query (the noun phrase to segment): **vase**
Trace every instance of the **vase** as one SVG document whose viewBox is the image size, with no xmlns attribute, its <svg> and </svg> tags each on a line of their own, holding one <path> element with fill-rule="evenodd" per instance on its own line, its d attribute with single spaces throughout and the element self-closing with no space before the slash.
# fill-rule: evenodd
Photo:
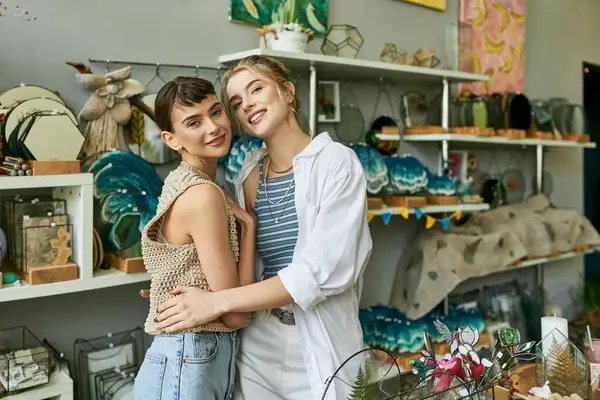
<svg viewBox="0 0 600 400">
<path fill-rule="evenodd" d="M 277 34 L 269 33 L 266 34 L 266 44 L 268 48 L 275 51 L 298 52 L 305 52 L 308 41 L 308 34 L 304 32 L 281 30 Z"/>
</svg>

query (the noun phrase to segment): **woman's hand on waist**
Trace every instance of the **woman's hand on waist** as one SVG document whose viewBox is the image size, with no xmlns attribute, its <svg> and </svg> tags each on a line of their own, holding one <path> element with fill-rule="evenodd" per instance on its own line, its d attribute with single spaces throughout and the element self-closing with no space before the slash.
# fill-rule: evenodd
<svg viewBox="0 0 600 400">
<path fill-rule="evenodd" d="M 172 333 L 202 325 L 215 320 L 225 314 L 219 307 L 218 303 L 214 301 L 215 293 L 197 288 L 191 287 L 177 288 L 169 293 L 175 296 L 158 307 L 158 319 L 157 329 Z"/>
</svg>

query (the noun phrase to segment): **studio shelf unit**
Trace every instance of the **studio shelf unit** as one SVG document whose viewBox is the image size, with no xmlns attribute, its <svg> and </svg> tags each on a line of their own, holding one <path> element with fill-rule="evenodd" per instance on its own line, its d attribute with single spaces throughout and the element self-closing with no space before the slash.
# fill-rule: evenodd
<svg viewBox="0 0 600 400">
<path fill-rule="evenodd" d="M 355 82 L 378 82 L 385 81 L 403 84 L 440 85 L 442 89 L 442 104 L 441 117 L 443 132 L 449 132 L 449 110 L 451 84 L 463 82 L 488 81 L 489 76 L 442 69 L 400 65 L 376 61 L 361 60 L 316 54 L 273 51 L 266 49 L 252 49 L 220 56 L 218 61 L 227 66 L 248 56 L 259 55 L 272 57 L 282 62 L 292 72 L 308 74 L 309 84 L 309 126 L 313 136 L 318 130 L 317 95 L 318 82 L 322 80 L 341 80 Z M 405 135 L 377 135 L 378 139 L 386 141 L 401 141 L 421 146 L 437 146 L 437 155 L 440 171 L 448 166 L 448 159 L 450 146 L 462 149 L 535 149 L 536 165 L 535 178 L 538 188 L 543 188 L 544 151 L 551 148 L 578 149 L 596 149 L 596 143 L 582 143 L 569 141 L 526 139 L 519 140 L 500 137 L 485 137 L 466 135 L 441 133 L 437 134 Z M 507 266 L 506 270 L 536 267 L 536 284 L 543 288 L 543 264 L 571 258 L 598 251 L 599 249 L 592 248 L 584 252 L 567 252 L 553 258 L 544 258 L 527 260 L 516 266 Z M 451 213 L 461 209 L 465 213 L 489 210 L 489 204 L 461 204 L 449 206 L 428 206 L 421 209 L 422 213 Z M 401 214 L 400 208 L 385 208 L 378 210 L 369 210 L 370 215 Z M 415 214 L 415 209 L 408 209 L 409 214 Z M 447 297 L 443 307 L 447 310 L 448 304 Z"/>
<path fill-rule="evenodd" d="M 443 86 L 442 111 L 442 120 L 444 129 L 448 129 L 449 113 L 450 83 L 489 81 L 489 76 L 457 71 L 395 64 L 378 61 L 363 60 L 307 53 L 284 52 L 258 48 L 220 56 L 219 63 L 229 65 L 246 57 L 254 55 L 268 56 L 280 60 L 290 70 L 309 73 L 309 125 L 312 133 L 317 132 L 318 117 L 317 106 L 317 88 L 319 80 L 346 80 L 358 82 L 383 80 L 391 82 L 434 85 L 439 85 Z"/>
<path fill-rule="evenodd" d="M 65 200 L 72 228 L 73 254 L 74 262 L 79 268 L 79 276 L 77 280 L 36 285 L 28 285 L 23 279 L 20 286 L 12 284 L 4 285 L 0 290 L 0 302 L 4 302 L 49 296 L 103 288 L 149 280 L 147 273 L 137 274 L 125 274 L 113 269 L 93 272 L 93 175 L 89 173 L 80 174 L 39 176 L 8 177 L 4 176 L 0 177 L 0 196 L 10 195 L 23 191 L 51 190 L 54 198 Z"/>
<path fill-rule="evenodd" d="M 489 210 L 489 204 L 482 203 L 478 204 L 468 204 L 446 205 L 433 205 L 420 208 L 421 212 L 425 214 L 444 213 L 452 213 L 460 210 L 465 213 L 479 212 Z M 401 215 L 401 208 L 395 207 L 383 207 L 385 208 L 374 210 L 369 210 L 369 214 L 376 215 L 390 214 L 393 215 Z M 416 214 L 416 209 L 411 208 L 407 210 L 409 214 Z"/>
</svg>

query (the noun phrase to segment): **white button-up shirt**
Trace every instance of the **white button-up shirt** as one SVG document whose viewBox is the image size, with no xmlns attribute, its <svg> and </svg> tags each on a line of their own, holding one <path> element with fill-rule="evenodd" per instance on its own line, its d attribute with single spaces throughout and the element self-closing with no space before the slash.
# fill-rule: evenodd
<svg viewBox="0 0 600 400">
<path fill-rule="evenodd" d="M 362 332 L 358 317 L 362 275 L 370 257 L 372 244 L 367 218 L 366 181 L 362 165 L 353 150 L 332 140 L 328 133 L 322 133 L 312 140 L 310 144 L 293 159 L 295 190 L 295 205 L 298 219 L 299 231 L 292 263 L 277 274 L 294 300 L 293 308 L 297 327 L 300 331 L 301 343 L 312 392 L 312 399 L 321 399 L 327 382 L 346 359 L 364 347 Z M 359 358 L 348 364 L 338 373 L 339 379 L 334 379 L 327 393 L 327 400 L 347 399 L 351 389 L 349 385 L 355 382 Z M 242 184 L 266 152 L 265 148 L 247 155 L 241 174 L 235 184 L 236 198 L 241 207 L 246 207 Z M 258 253 L 255 267 L 258 280 L 262 278 L 263 264 Z"/>
</svg>

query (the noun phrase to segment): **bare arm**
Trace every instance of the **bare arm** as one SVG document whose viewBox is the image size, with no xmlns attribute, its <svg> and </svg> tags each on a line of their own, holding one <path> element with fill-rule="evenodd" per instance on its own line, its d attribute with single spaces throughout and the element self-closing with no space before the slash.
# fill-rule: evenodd
<svg viewBox="0 0 600 400">
<path fill-rule="evenodd" d="M 211 185 L 198 185 L 187 190 L 177 201 L 178 208 L 177 213 L 185 223 L 188 232 L 196 247 L 199 259 L 204 273 L 211 290 L 215 292 L 241 286 L 236 263 L 230 248 L 229 240 L 228 219 L 225 209 L 221 192 Z M 221 317 L 222 322 L 231 328 L 235 329 L 245 326 L 248 321 L 248 314 L 243 313 L 228 313 Z"/>
</svg>

